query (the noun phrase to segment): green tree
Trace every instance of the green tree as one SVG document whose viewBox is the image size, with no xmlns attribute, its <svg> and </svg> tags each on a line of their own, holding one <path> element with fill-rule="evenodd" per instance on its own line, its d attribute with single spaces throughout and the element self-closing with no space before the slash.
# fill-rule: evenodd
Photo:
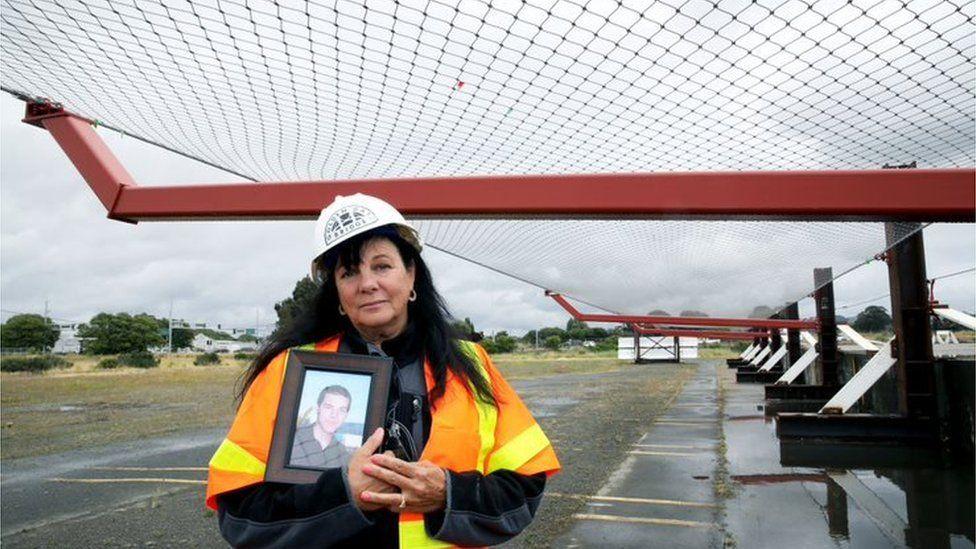
<svg viewBox="0 0 976 549">
<path fill-rule="evenodd" d="M 696 310 L 682 310 L 679 316 L 684 317 L 709 317 L 706 313 Z"/>
<path fill-rule="evenodd" d="M 592 339 L 597 340 L 606 338 L 609 335 L 606 329 L 602 328 L 589 328 L 586 335 L 586 339 Z"/>
<path fill-rule="evenodd" d="M 549 349 L 557 350 L 562 346 L 562 341 L 558 335 L 554 335 L 547 337 L 544 341 L 544 346 Z"/>
<path fill-rule="evenodd" d="M 172 347 L 174 350 L 179 349 L 184 349 L 192 347 L 192 341 L 195 335 L 192 330 L 184 328 L 173 328 L 172 333 Z"/>
<path fill-rule="evenodd" d="M 647 316 L 672 316 L 667 311 L 659 309 L 655 309 L 647 313 Z"/>
<path fill-rule="evenodd" d="M 776 312 L 770 307 L 764 305 L 760 305 L 755 307 L 751 313 L 749 314 L 748 318 L 768 318 Z"/>
<path fill-rule="evenodd" d="M 490 353 L 508 353 L 514 351 L 517 343 L 515 339 L 503 331 L 498 333 L 494 337 L 484 339 L 480 344 Z"/>
<path fill-rule="evenodd" d="M 551 337 L 555 336 L 559 338 L 561 342 L 569 338 L 566 333 L 563 329 L 557 327 L 546 327 L 539 330 L 539 337 L 540 341 L 544 341 Z"/>
<path fill-rule="evenodd" d="M 462 320 L 455 320 L 450 324 L 456 333 L 463 337 L 467 337 L 475 334 L 475 328 L 472 321 L 467 316 Z"/>
<path fill-rule="evenodd" d="M 882 332 L 890 329 L 892 325 L 892 319 L 884 307 L 872 305 L 865 308 L 862 312 L 858 314 L 852 325 L 853 328 L 861 332 Z"/>
<path fill-rule="evenodd" d="M 84 348 L 87 353 L 99 355 L 104 354 L 114 354 L 146 351 L 149 347 L 162 345 L 166 343 L 166 339 L 160 332 L 158 323 L 150 315 L 142 314 L 134 316 L 124 313 L 115 314 L 99 313 L 88 323 L 80 325 L 78 329 L 78 337 L 85 340 Z"/>
<path fill-rule="evenodd" d="M 319 287 L 316 284 L 308 275 L 296 282 L 291 296 L 280 302 L 276 303 L 274 307 L 278 317 L 276 325 L 276 333 L 281 333 L 290 329 L 298 318 L 306 311 L 311 309 L 314 305 L 314 299 Z"/>
<path fill-rule="evenodd" d="M 567 323 L 566 334 L 569 339 L 584 340 L 588 338 L 589 332 L 589 328 L 585 322 L 574 319 L 570 319 Z"/>
<path fill-rule="evenodd" d="M 19 314 L 10 317 L 6 323 L 0 325 L 0 343 L 5 348 L 27 349 L 38 351 L 45 351 L 53 347 L 59 336 L 60 331 L 58 327 L 52 324 L 49 319 L 37 314 Z"/>
</svg>

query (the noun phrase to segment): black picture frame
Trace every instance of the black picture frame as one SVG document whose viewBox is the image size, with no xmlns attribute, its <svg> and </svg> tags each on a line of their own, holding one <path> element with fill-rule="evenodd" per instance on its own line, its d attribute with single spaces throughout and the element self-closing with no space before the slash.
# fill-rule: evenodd
<svg viewBox="0 0 976 549">
<path fill-rule="evenodd" d="M 369 394 L 363 431 L 363 441 L 384 423 L 393 366 L 392 359 L 371 356 L 299 350 L 291 350 L 288 357 L 265 476 L 265 481 L 294 484 L 314 483 L 326 468 L 296 466 L 289 463 L 297 426 L 297 419 L 301 397 L 309 372 L 319 371 L 365 375 L 370 375 Z"/>
</svg>

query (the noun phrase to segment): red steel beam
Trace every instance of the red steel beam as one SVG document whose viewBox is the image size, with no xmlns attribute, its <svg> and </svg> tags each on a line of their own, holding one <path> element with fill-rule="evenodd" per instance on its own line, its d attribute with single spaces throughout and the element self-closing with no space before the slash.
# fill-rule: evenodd
<svg viewBox="0 0 976 549">
<path fill-rule="evenodd" d="M 135 181 L 104 142 L 92 128 L 92 121 L 73 115 L 66 115 L 60 106 L 42 103 L 28 103 L 25 122 L 48 130 L 85 180 L 109 213 L 109 217 L 119 218 L 112 213 L 117 209 L 118 201 L 123 190 L 136 187 Z"/>
<path fill-rule="evenodd" d="M 25 122 L 44 127 L 56 139 L 109 210 L 109 217 L 128 220 L 181 220 L 207 219 L 314 218 L 335 196 L 364 192 L 387 200 L 410 217 L 608 217 L 663 218 L 916 221 L 976 221 L 976 169 L 942 169 L 656 173 L 505 176 L 186 185 L 137 187 L 85 119 L 62 109 L 39 116 L 29 106 Z"/>
<path fill-rule="evenodd" d="M 583 313 L 578 310 L 558 293 L 546 291 L 546 295 L 551 297 L 576 319 L 585 322 L 631 323 L 678 326 L 738 327 L 767 328 L 817 329 L 817 323 L 813 321 L 782 319 L 726 318 L 702 317 L 685 317 L 634 315 L 597 314 Z M 752 337 L 762 337 L 760 334 Z"/>
<path fill-rule="evenodd" d="M 768 334 L 764 332 L 752 332 L 709 330 L 647 328 L 631 323 L 629 327 L 641 335 L 677 337 L 689 337 L 730 340 L 752 340 L 758 337 L 768 337 Z"/>
</svg>

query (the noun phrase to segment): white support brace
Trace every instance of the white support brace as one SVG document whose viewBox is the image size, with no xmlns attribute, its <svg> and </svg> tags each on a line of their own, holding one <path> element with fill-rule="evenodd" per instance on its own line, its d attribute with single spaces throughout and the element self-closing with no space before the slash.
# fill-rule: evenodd
<svg viewBox="0 0 976 549">
<path fill-rule="evenodd" d="M 779 349 L 768 358 L 765 362 L 758 370 L 764 372 L 769 371 L 777 364 L 781 361 L 786 354 L 787 350 L 786 345 L 781 345 Z"/>
<path fill-rule="evenodd" d="M 748 361 L 752 360 L 761 350 L 760 346 L 756 345 L 748 354 L 743 357 L 743 360 Z"/>
<path fill-rule="evenodd" d="M 884 374 L 896 361 L 891 352 L 891 346 L 888 344 L 881 347 L 869 361 L 820 409 L 819 414 L 842 414 L 847 412 Z"/>
<path fill-rule="evenodd" d="M 818 354 L 814 347 L 810 347 L 797 361 L 797 362 L 790 367 L 774 384 L 783 385 L 792 383 L 799 375 L 803 373 L 808 366 L 814 362 Z"/>
<path fill-rule="evenodd" d="M 801 331 L 800 334 L 803 341 L 807 343 L 810 348 L 814 348 L 817 343 L 817 338 L 813 336 L 813 335 L 806 331 Z"/>
<path fill-rule="evenodd" d="M 771 347 L 768 345 L 763 347 L 761 351 L 757 354 L 750 360 L 750 364 L 758 366 L 765 357 L 769 355 L 771 351 Z"/>
<path fill-rule="evenodd" d="M 740 353 L 739 358 L 741 359 L 745 359 L 746 355 L 747 355 L 752 352 L 753 348 L 754 348 L 755 344 L 750 344 L 744 351 Z"/>
<path fill-rule="evenodd" d="M 933 308 L 933 313 L 941 317 L 963 326 L 971 330 L 976 330 L 976 318 L 960 311 L 948 308 L 938 307 Z"/>
<path fill-rule="evenodd" d="M 837 325 L 838 330 L 848 337 L 852 342 L 867 351 L 874 352 L 878 350 L 877 346 L 873 343 L 865 338 L 849 325 L 844 324 Z"/>
</svg>

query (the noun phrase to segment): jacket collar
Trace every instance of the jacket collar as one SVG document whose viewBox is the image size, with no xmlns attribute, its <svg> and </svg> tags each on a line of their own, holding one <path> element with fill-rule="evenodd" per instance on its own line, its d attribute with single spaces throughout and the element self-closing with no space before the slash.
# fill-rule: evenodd
<svg viewBox="0 0 976 549">
<path fill-rule="evenodd" d="M 403 333 L 392 339 L 382 343 L 380 350 L 387 356 L 392 357 L 398 365 L 405 365 L 417 359 L 420 355 L 421 342 L 414 321 L 409 321 Z M 356 329 L 350 327 L 343 335 L 343 342 L 349 346 L 350 351 L 356 354 L 373 354 L 370 349 L 377 349 L 374 345 L 366 342 Z"/>
</svg>

